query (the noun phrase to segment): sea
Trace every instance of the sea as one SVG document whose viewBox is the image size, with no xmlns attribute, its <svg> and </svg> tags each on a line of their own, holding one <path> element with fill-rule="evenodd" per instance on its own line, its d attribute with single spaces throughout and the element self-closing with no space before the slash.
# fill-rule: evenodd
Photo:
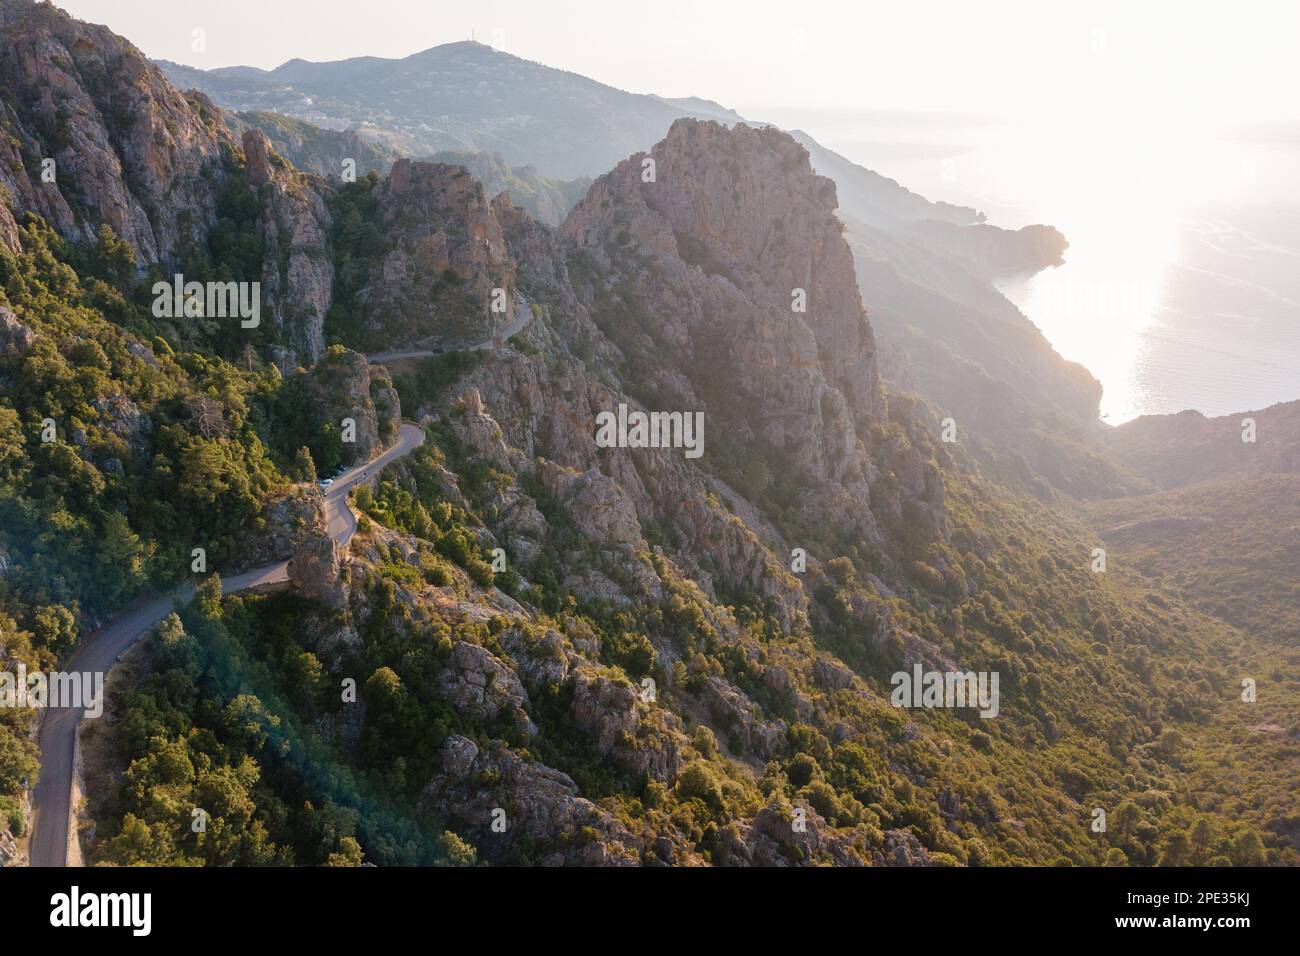
<svg viewBox="0 0 1300 956">
<path fill-rule="evenodd" d="M 994 224 L 1012 229 L 1033 223 L 1054 224 L 1070 242 L 1063 265 L 1033 274 L 1001 277 L 997 284 L 1063 356 L 1086 366 L 1103 383 L 1101 417 L 1114 425 L 1144 414 L 1167 414 L 1191 408 L 1214 417 L 1300 399 L 1300 124 L 1173 130 L 1156 123 L 1084 123 L 1056 116 L 1020 117 L 915 111 L 754 110 L 763 120 L 807 132 L 825 146 L 930 198 L 976 207 Z"/>
</svg>

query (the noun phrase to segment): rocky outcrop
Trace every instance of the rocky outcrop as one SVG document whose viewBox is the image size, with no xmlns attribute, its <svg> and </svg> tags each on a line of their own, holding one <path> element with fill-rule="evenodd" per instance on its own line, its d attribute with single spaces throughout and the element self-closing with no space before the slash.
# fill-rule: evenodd
<svg viewBox="0 0 1300 956">
<path fill-rule="evenodd" d="M 876 512 L 892 523 L 919 517 L 932 535 L 944 533 L 942 485 L 932 464 L 894 437 L 881 438 L 886 416 L 870 329 L 855 286 L 852 261 L 834 214 L 834 186 L 810 173 L 803 149 L 779 132 L 683 121 L 647 157 L 635 156 L 595 183 L 555 238 L 501 197 L 492 206 L 536 305 L 526 336 L 548 355 L 506 354 L 472 372 L 454 394 L 447 419 L 463 443 L 500 472 L 536 478 L 587 540 L 606 551 L 625 574 L 637 580 L 646 524 L 673 529 L 665 550 L 708 592 L 714 580 L 764 595 L 788 624 L 807 612 L 808 595 L 771 549 L 780 542 L 767 523 L 739 518 L 678 449 L 597 449 L 594 439 L 596 415 L 624 403 L 638 410 L 703 410 L 706 454 L 711 471 L 743 489 L 730 495 L 751 518 L 756 512 L 748 503 L 779 479 L 789 507 L 803 526 L 842 530 L 844 540 L 878 546 L 888 562 Z M 600 602 L 625 603 L 628 585 L 590 567 L 565 578 L 578 595 Z M 535 553 L 536 537 L 503 524 L 498 531 L 522 560 Z M 655 162 L 654 182 L 642 181 L 643 160 Z M 879 472 L 891 477 L 874 495 L 870 484 Z M 617 375 L 592 376 L 590 367 L 619 369 Z M 512 495 L 501 495 L 499 514 L 510 511 Z"/>
<path fill-rule="evenodd" d="M 154 425 L 149 415 L 142 411 L 136 403 L 119 392 L 95 399 L 93 406 L 100 414 L 100 424 L 109 432 L 123 441 L 133 454 L 140 456 L 147 454 Z"/>
<path fill-rule="evenodd" d="M 0 185 L 14 214 L 32 212 L 44 217 L 69 239 L 93 239 L 102 222 L 133 245 L 141 262 L 174 264 L 186 249 L 202 244 L 215 214 L 217 194 L 232 160 L 234 145 L 213 107 L 200 96 L 188 98 L 177 91 L 138 49 L 106 28 L 77 21 L 51 5 L 18 0 L 0 1 L 0 125 L 7 135 L 0 136 Z M 7 215 L 0 232 L 11 234 Z"/>
<path fill-rule="evenodd" d="M 221 281 L 260 281 L 262 316 L 275 331 L 270 338 L 282 352 L 283 367 L 315 363 L 324 350 L 324 318 L 332 303 L 333 269 L 329 247 L 330 217 L 318 185 L 278 157 L 260 131 L 245 130 L 241 147 L 225 124 L 222 112 L 200 93 L 180 94 L 138 49 L 103 27 L 76 21 L 51 5 L 5 0 L 0 3 L 0 154 L 0 242 L 11 250 L 19 248 L 18 222 L 26 212 L 41 216 L 69 240 L 94 242 L 103 224 L 132 246 L 140 269 L 156 263 L 168 270 L 207 250 L 209 233 L 218 222 L 227 188 L 243 176 L 255 190 L 261 208 L 256 221 L 265 252 L 261 274 L 218 276 Z"/>
<path fill-rule="evenodd" d="M 15 313 L 7 307 L 0 305 L 0 356 L 15 358 L 24 356 L 32 347 L 36 340 L 36 334 L 31 328 L 20 321 Z"/>
<path fill-rule="evenodd" d="M 561 634 L 549 627 L 539 636 L 522 627 L 512 627 L 504 631 L 500 637 L 503 648 L 508 652 L 526 679 L 534 685 L 545 686 L 562 684 L 568 676 L 571 664 L 576 655 Z"/>
<path fill-rule="evenodd" d="M 849 521 L 859 536 L 877 538 L 869 507 L 871 429 L 887 419 L 873 337 L 859 297 L 851 257 L 835 216 L 835 184 L 810 172 L 806 150 L 778 130 L 682 120 L 646 155 L 634 156 L 598 180 L 561 230 L 610 293 L 591 287 L 590 309 L 621 325 L 605 329 L 623 350 L 642 389 L 670 408 L 706 411 L 707 454 L 721 460 L 740 453 L 763 456 L 772 472 L 783 471 L 814 493 L 801 495 L 797 506 L 811 524 Z M 654 181 L 644 179 L 652 162 Z"/>
<path fill-rule="evenodd" d="M 549 226 L 557 226 L 562 222 L 572 207 L 586 192 L 592 182 L 588 176 L 569 181 L 561 181 L 542 177 L 533 166 L 511 167 L 500 153 L 476 152 L 472 153 L 440 152 L 431 157 L 434 161 L 463 166 L 482 184 L 489 195 L 498 196 L 504 193 L 539 222 Z"/>
<path fill-rule="evenodd" d="M 1030 273 L 1061 264 L 1068 242 L 1060 231 L 1051 226 L 1036 224 L 1012 231 L 986 224 L 962 225 L 931 220 L 925 220 L 911 224 L 908 231 L 925 242 L 931 249 L 950 255 L 966 264 L 974 273 L 989 279 L 1021 272 Z"/>
<path fill-rule="evenodd" d="M 891 866 L 906 867 L 929 866 L 931 862 L 929 851 L 921 843 L 915 834 L 907 830 L 892 829 L 885 832 L 885 845 L 884 852 L 880 854 L 877 863 Z"/>
<path fill-rule="evenodd" d="M 242 135 L 248 180 L 257 190 L 263 207 L 258 221 L 265 252 L 261 280 L 264 315 L 277 329 L 281 343 L 294 353 L 288 364 L 312 365 L 324 352 L 324 321 L 333 299 L 333 265 L 327 244 L 332 222 L 324 200 L 304 176 L 273 153 L 266 135 L 250 128 Z"/>
<path fill-rule="evenodd" d="M 842 866 L 861 866 L 866 864 L 866 854 L 861 839 L 835 830 L 808 805 L 801 802 L 793 806 L 769 805 L 756 814 L 751 822 L 733 824 L 722 830 L 718 855 L 720 864 L 734 866 L 781 866 L 823 864 Z M 800 812 L 797 825 L 795 811 Z"/>
<path fill-rule="evenodd" d="M 787 725 L 782 719 L 768 720 L 754 702 L 726 679 L 716 675 L 705 679 L 700 697 L 715 724 L 727 731 L 737 749 L 744 754 L 751 754 L 764 761 L 785 752 Z"/>
<path fill-rule="evenodd" d="M 450 735 L 444 742 L 442 750 L 442 765 L 445 772 L 452 777 L 463 777 L 468 773 L 479 753 L 479 748 L 471 739 L 458 735 Z"/>
<path fill-rule="evenodd" d="M 471 386 L 462 395 L 449 416 L 449 421 L 458 438 L 484 460 L 503 468 L 509 468 L 509 454 L 500 425 L 486 411 L 479 391 Z"/>
<path fill-rule="evenodd" d="M 531 725 L 526 712 L 528 695 L 515 673 L 484 647 L 459 640 L 453 645 L 449 666 L 440 673 L 437 679 L 438 689 L 456 709 L 483 720 L 492 720 L 504 712 L 513 717 L 520 726 L 527 728 Z"/>
<path fill-rule="evenodd" d="M 368 265 L 368 278 L 357 297 L 371 342 L 377 347 L 475 345 L 490 337 L 494 330 L 508 326 L 514 315 L 515 266 L 507 251 L 504 237 L 485 189 L 463 167 L 399 159 L 388 175 L 374 191 L 379 208 L 377 226 L 387 240 L 388 252 Z"/>
<path fill-rule="evenodd" d="M 367 461 L 394 439 L 400 429 L 401 419 L 400 399 L 385 368 L 378 365 L 370 365 L 364 355 L 335 346 L 309 372 L 303 373 L 300 383 L 312 395 L 320 426 L 342 431 L 344 419 L 350 419 L 355 427 L 354 441 L 344 443 L 345 460 L 350 463 Z"/>
<path fill-rule="evenodd" d="M 494 863 L 510 863 L 521 841 L 532 845 L 541 865 L 636 865 L 641 861 L 632 834 L 611 815 L 580 795 L 578 786 L 566 774 L 526 758 L 498 743 L 483 751 L 469 741 L 451 739 L 442 751 L 445 774 L 432 781 L 422 794 L 422 805 L 447 812 L 457 830 L 469 836 L 482 858 Z"/>
<path fill-rule="evenodd" d="M 542 479 L 546 487 L 559 501 L 584 536 L 602 546 L 631 549 L 643 543 L 635 507 L 629 497 L 614 480 L 594 468 L 580 474 L 565 471 L 545 461 L 541 468 Z"/>
<path fill-rule="evenodd" d="M 326 533 L 319 531 L 304 537 L 297 545 L 288 565 L 288 577 L 292 588 L 306 598 L 319 601 L 330 607 L 342 607 L 347 601 L 348 589 L 341 575 L 342 566 L 340 546 Z"/>
<path fill-rule="evenodd" d="M 635 775 L 670 785 L 674 783 L 681 768 L 688 743 L 679 718 L 671 712 L 654 706 L 654 702 L 643 698 L 639 690 L 625 681 L 589 668 L 576 671 L 573 677 L 573 713 L 576 723 L 589 735 L 596 752 Z"/>
<path fill-rule="evenodd" d="M 257 567 L 292 558 L 299 544 L 309 537 L 324 533 L 326 529 L 326 517 L 323 492 L 315 485 L 295 485 L 280 493 L 269 496 L 263 503 L 260 527 L 239 550 L 240 559 L 236 567 L 245 568 Z"/>
</svg>

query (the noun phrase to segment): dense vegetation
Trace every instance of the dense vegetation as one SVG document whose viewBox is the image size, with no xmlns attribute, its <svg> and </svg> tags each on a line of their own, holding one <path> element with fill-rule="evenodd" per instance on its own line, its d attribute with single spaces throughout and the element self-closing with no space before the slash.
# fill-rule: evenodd
<svg viewBox="0 0 1300 956">
<path fill-rule="evenodd" d="M 1294 850 L 1274 832 L 1286 798 L 1259 801 L 1212 770 L 1238 717 L 1230 701 L 1248 649 L 1228 625 L 1171 605 L 1122 568 L 1096 575 L 1089 568 L 1091 534 L 1069 515 L 977 485 L 950 488 L 951 542 L 934 545 L 890 595 L 853 558 L 834 559 L 809 630 L 786 635 L 751 597 L 715 605 L 664 561 L 646 556 L 666 586 L 659 604 L 625 609 L 580 601 L 554 574 L 556 568 L 589 562 L 610 571 L 540 487 L 529 488 L 553 527 L 541 553 L 503 576 L 493 575 L 479 541 L 498 518 L 494 503 L 507 477 L 466 455 L 449 428 L 437 426 L 429 443 L 356 503 L 367 518 L 353 553 L 368 555 L 367 619 L 352 621 L 358 637 L 340 652 L 334 613 L 283 598 L 196 602 L 185 615 L 185 633 L 209 635 L 219 618 L 222 637 L 193 642 L 217 650 L 227 684 L 207 683 L 167 728 L 172 738 L 220 747 L 214 767 L 254 760 L 262 776 L 246 774 L 250 814 L 269 835 L 258 860 L 356 861 L 355 847 L 375 862 L 471 860 L 476 835 L 435 813 L 403 818 L 439 771 L 439 750 L 450 733 L 468 736 L 484 748 L 499 740 L 572 777 L 583 793 L 635 834 L 675 833 L 706 859 L 723 850 L 722 832 L 768 805 L 809 805 L 866 857 L 884 847 L 887 831 L 910 831 L 940 864 L 1161 864 L 1294 862 Z M 506 719 L 482 720 L 454 708 L 435 690 L 454 642 L 469 641 L 509 660 L 512 634 L 550 631 L 600 648 L 590 676 L 635 688 L 648 676 L 659 686 L 661 715 L 675 714 L 689 740 L 675 786 L 665 786 L 608 758 L 573 716 L 573 687 L 527 680 L 535 736 Z M 969 667 L 1001 672 L 1003 717 L 990 722 L 944 710 L 901 712 L 888 705 L 889 674 L 900 666 L 905 642 L 926 642 Z M 778 757 L 757 761 L 746 721 L 702 703 L 714 674 L 731 681 L 787 727 Z M 453 599 L 483 602 L 496 583 L 537 611 L 530 622 L 500 613 L 477 625 L 416 610 Z M 121 742 L 128 778 L 157 782 L 154 753 L 165 750 L 167 733 L 137 734 Z M 809 679 L 808 664 L 829 652 L 863 676 L 873 692 L 834 690 Z M 167 648 L 191 644 L 172 623 L 155 640 L 155 675 L 190 671 Z M 338 688 L 349 675 L 360 685 L 365 716 L 342 734 Z M 104 858 L 127 862 L 181 851 L 144 849 L 118 835 L 104 842 Z M 538 862 L 566 836 L 514 847 L 511 862 Z M 149 819 L 130 799 L 153 789 L 127 785 L 120 811 Z M 232 713 L 247 725 L 271 728 L 238 745 Z M 891 621 L 890 641 L 863 641 L 882 618 Z M 1089 830 L 1095 807 L 1110 817 L 1104 835 Z M 303 821 L 283 815 L 288 800 L 312 809 Z M 465 504 L 448 501 L 447 474 L 455 474 Z M 170 814 L 162 825 L 184 837 L 184 818 Z M 660 746 L 652 735 L 627 744 L 634 749 Z"/>
<path fill-rule="evenodd" d="M 391 753 L 394 741 L 409 741 L 421 731 L 389 710 L 383 671 L 377 669 L 360 691 L 376 736 L 365 749 L 360 766 L 327 750 L 311 728 L 311 721 L 336 718 L 344 707 L 339 681 L 329 681 L 318 658 L 301 646 L 297 628 L 306 610 L 292 595 L 221 599 L 215 578 L 210 578 L 181 615 L 168 618 L 150 639 L 151 674 L 138 689 L 128 689 L 113 705 L 123 716 L 114 740 L 126 771 L 105 816 L 112 822 L 100 836 L 98 859 L 122 865 L 359 865 L 364 857 L 392 866 L 473 861 L 472 851 L 427 820 L 391 802 L 405 757 Z M 198 833 L 193 809 L 205 814 Z"/>
<path fill-rule="evenodd" d="M 254 425 L 259 406 L 278 385 L 278 372 L 242 370 L 210 354 L 175 350 L 161 335 L 142 342 L 140 310 L 129 303 L 135 255 L 106 229 L 88 250 L 69 249 L 42 221 L 27 222 L 19 256 L 0 248 L 0 306 L 28 331 L 28 347 L 11 346 L 0 355 L 0 619 L 0 654 L 47 670 L 71 651 L 88 625 L 129 600 L 189 575 L 192 549 L 202 547 L 213 568 L 230 561 L 258 523 L 262 498 L 283 479 Z M 25 732 L 31 711 L 7 709 L 0 716 L 0 798 L 7 807 L 35 770 L 35 748 Z"/>
<path fill-rule="evenodd" d="M 324 425 L 303 436 L 327 409 L 317 403 L 306 417 L 293 407 L 304 391 L 301 376 L 284 380 L 275 366 L 256 361 L 233 364 L 217 354 L 225 349 L 212 336 L 171 323 L 155 325 L 146 308 L 132 299 L 141 289 L 133 250 L 105 227 L 92 246 L 69 246 L 38 218 L 26 222 L 20 255 L 0 248 L 0 306 L 26 339 L 0 352 L 0 656 L 48 670 L 69 654 L 91 625 L 141 594 L 156 592 L 191 575 L 194 548 L 203 548 L 209 571 L 240 560 L 263 527 L 263 503 L 292 479 L 311 480 L 315 471 L 301 451 L 309 443 L 324 468 L 343 458 Z M 35 748 L 26 731 L 33 712 L 6 708 L 0 714 L 0 807 L 16 820 L 15 797 L 35 773 Z M 223 219 L 214 235 L 214 248 L 232 248 L 221 236 L 241 233 Z"/>
</svg>

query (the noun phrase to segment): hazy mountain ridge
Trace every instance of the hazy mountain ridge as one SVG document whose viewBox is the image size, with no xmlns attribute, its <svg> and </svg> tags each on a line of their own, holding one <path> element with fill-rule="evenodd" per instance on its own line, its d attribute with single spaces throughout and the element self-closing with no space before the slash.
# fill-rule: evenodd
<svg viewBox="0 0 1300 956">
<path fill-rule="evenodd" d="M 501 155 L 510 166 L 533 165 L 542 176 L 569 180 L 601 174 L 632 153 L 644 150 L 662 138 L 673 121 L 684 116 L 732 124 L 745 119 L 733 110 L 699 97 L 671 99 L 622 91 L 578 75 L 514 57 L 481 44 L 462 42 L 442 45 L 396 60 L 368 57 L 321 63 L 293 60 L 271 71 L 242 67 L 204 71 L 161 60 L 158 64 L 181 89 L 200 88 L 225 109 L 274 111 L 330 129 L 356 129 L 413 159 L 456 150 Z M 926 200 L 892 180 L 853 164 L 798 131 L 793 136 L 811 151 L 814 167 L 838 182 L 845 213 L 882 228 L 921 229 L 923 220 L 941 220 L 961 227 L 985 223 L 976 210 Z M 942 230 L 936 234 L 947 246 L 962 248 L 980 265 L 1027 271 L 1057 262 L 1063 241 L 1049 230 L 1029 240 L 990 226 L 974 232 Z"/>
<path fill-rule="evenodd" d="M 543 174 L 567 180 L 597 173 L 659 137 L 684 110 L 653 96 L 623 92 L 588 79 L 504 54 L 478 43 L 458 42 L 435 47 L 395 61 L 369 57 L 322 64 L 293 61 L 255 76 L 247 68 L 208 72 L 162 64 L 179 86 L 199 86 L 227 108 L 281 112 L 325 126 L 375 126 L 393 131 L 408 155 L 460 150 L 503 154 L 511 165 L 534 164 Z"/>
<path fill-rule="evenodd" d="M 363 175 L 373 170 L 384 176 L 403 154 L 380 137 L 353 130 L 328 130 L 281 114 L 250 112 L 226 112 L 226 122 L 237 134 L 252 126 L 266 134 L 275 150 L 301 169 L 329 179 L 340 180 L 346 161 L 351 160 L 355 175 Z M 459 165 L 470 171 L 492 196 L 508 190 L 512 199 L 540 221 L 549 225 L 558 225 L 590 185 L 590 179 L 585 177 L 570 181 L 553 180 L 542 176 L 531 166 L 510 167 L 500 154 L 445 151 L 415 158 L 423 161 Z"/>
<path fill-rule="evenodd" d="M 1175 488 L 1235 475 L 1300 474 L 1300 400 L 1278 404 L 1256 411 L 1247 411 L 1211 418 L 1191 410 L 1172 415 L 1142 416 L 1108 431 L 1108 440 L 1116 455 L 1134 470 L 1147 475 L 1160 488 Z"/>
</svg>

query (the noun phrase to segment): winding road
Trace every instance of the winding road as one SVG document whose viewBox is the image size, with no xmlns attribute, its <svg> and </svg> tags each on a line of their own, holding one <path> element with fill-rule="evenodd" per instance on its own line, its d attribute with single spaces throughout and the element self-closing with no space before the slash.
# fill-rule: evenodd
<svg viewBox="0 0 1300 956">
<path fill-rule="evenodd" d="M 33 796 L 35 819 L 29 850 L 31 866 L 67 866 L 69 839 L 72 828 L 71 799 L 76 733 L 81 717 L 80 708 L 51 708 L 45 712 L 39 731 L 41 770 Z M 195 592 L 193 583 L 185 583 L 166 595 L 142 601 L 85 640 L 62 669 L 66 672 L 107 672 L 132 643 L 172 612 L 175 601 L 185 601 Z M 396 443 L 372 461 L 353 467 L 338 477 L 324 495 L 328 533 L 341 544 L 346 544 L 356 531 L 357 521 L 346 501 L 351 486 L 379 472 L 386 465 L 406 455 L 424 442 L 424 432 L 418 425 L 403 422 Z M 284 561 L 222 579 L 223 593 L 233 593 L 264 585 L 288 581 L 288 561 Z"/>
<path fill-rule="evenodd" d="M 66 866 L 68 861 L 69 836 L 73 829 L 71 801 L 77 727 L 82 716 L 79 708 L 50 708 L 44 713 L 38 736 L 41 770 L 33 795 L 35 821 L 29 847 L 30 866 Z M 166 595 L 139 602 L 84 641 L 63 668 L 65 672 L 107 672 L 128 647 L 170 613 L 177 601 L 187 601 L 195 591 L 192 583 L 185 583 Z M 353 468 L 336 478 L 325 494 L 328 533 L 341 544 L 347 544 L 357 528 L 356 518 L 346 503 L 349 488 L 424 443 L 424 431 L 413 423 L 402 423 L 397 442 L 377 458 Z M 287 561 L 222 578 L 223 593 L 232 593 L 288 580 Z M 489 350 L 521 331 L 533 316 L 527 299 L 516 290 L 512 323 L 488 340 L 462 349 L 469 351 Z M 383 352 L 365 356 L 370 364 L 436 355 L 454 349 Z"/>
</svg>

